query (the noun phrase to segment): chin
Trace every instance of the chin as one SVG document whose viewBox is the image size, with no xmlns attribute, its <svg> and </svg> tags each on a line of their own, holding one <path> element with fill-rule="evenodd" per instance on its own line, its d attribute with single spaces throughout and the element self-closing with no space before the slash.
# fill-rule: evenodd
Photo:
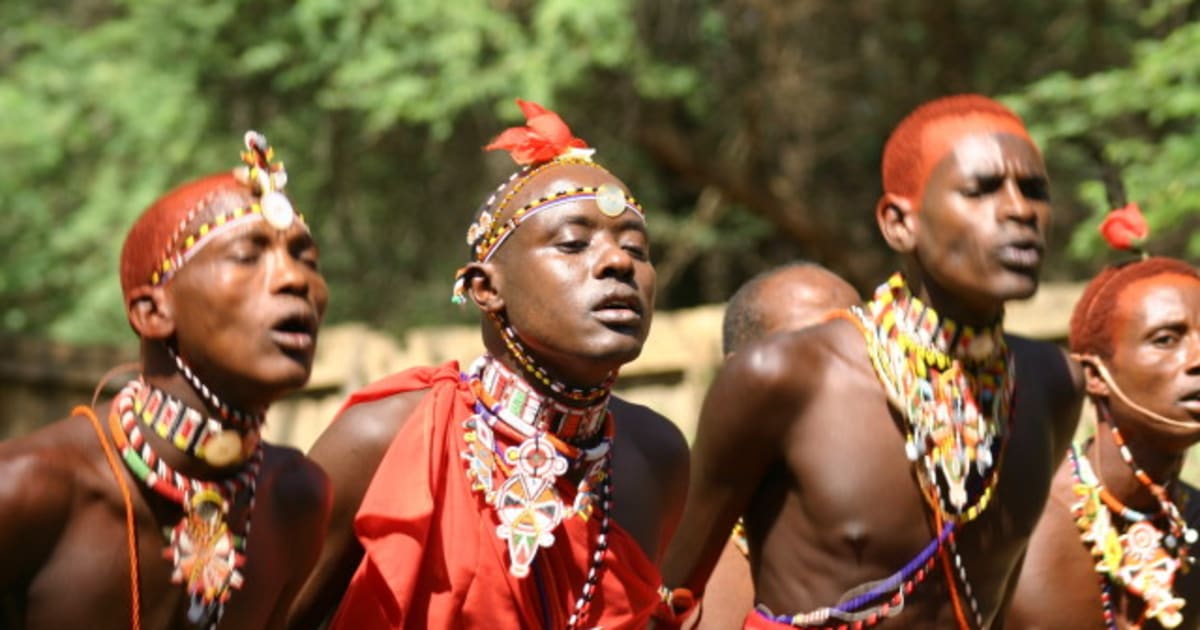
<svg viewBox="0 0 1200 630">
<path fill-rule="evenodd" d="M 1037 275 L 1027 275 L 1009 272 L 998 284 L 996 296 L 1004 301 L 1029 299 L 1035 295 L 1040 285 Z"/>
<path fill-rule="evenodd" d="M 581 357 L 585 357 L 590 360 L 609 362 L 614 363 L 618 367 L 634 360 L 640 356 L 644 346 L 643 339 L 623 335 L 618 339 L 607 339 L 600 343 L 593 344 L 581 353 Z"/>
</svg>

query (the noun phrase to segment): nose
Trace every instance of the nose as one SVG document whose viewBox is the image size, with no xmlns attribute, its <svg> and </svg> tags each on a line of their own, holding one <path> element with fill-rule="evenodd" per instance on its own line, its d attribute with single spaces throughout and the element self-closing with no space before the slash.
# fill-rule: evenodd
<svg viewBox="0 0 1200 630">
<path fill-rule="evenodd" d="M 271 277 L 271 288 L 273 293 L 284 293 L 307 297 L 311 286 L 312 268 L 292 254 L 285 245 L 273 248 L 273 267 Z"/>
<path fill-rule="evenodd" d="M 1008 177 L 1005 181 L 1001 204 L 1002 218 L 1026 224 L 1035 224 L 1038 218 L 1036 203 L 1027 196 L 1015 177 Z"/>
<path fill-rule="evenodd" d="M 1200 330 L 1193 329 L 1187 337 L 1186 358 L 1186 372 L 1191 375 L 1200 375 Z"/>
<path fill-rule="evenodd" d="M 634 272 L 635 262 L 633 254 L 625 249 L 614 239 L 610 237 L 598 238 L 601 251 L 598 256 L 595 267 L 595 274 L 596 278 L 614 277 L 622 279 L 632 278 Z"/>
</svg>

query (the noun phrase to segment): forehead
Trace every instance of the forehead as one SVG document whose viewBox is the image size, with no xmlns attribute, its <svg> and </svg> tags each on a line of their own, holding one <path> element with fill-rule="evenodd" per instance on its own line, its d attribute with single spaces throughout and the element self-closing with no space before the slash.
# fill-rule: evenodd
<svg viewBox="0 0 1200 630">
<path fill-rule="evenodd" d="M 931 180 L 947 177 L 969 178 L 979 176 L 993 176 L 1011 174 L 1018 176 L 1045 176 L 1045 167 L 1041 154 L 1031 142 L 1021 137 L 1006 133 L 979 132 L 963 135 L 952 144 L 949 151 L 940 161 L 931 176 Z"/>
<path fill-rule="evenodd" d="M 636 213 L 626 208 L 620 215 L 614 216 L 607 215 L 600 210 L 595 199 L 585 198 L 558 203 L 551 207 L 541 209 L 524 220 L 521 225 L 514 230 L 512 238 L 517 241 L 548 236 L 567 226 L 573 225 L 599 229 L 646 231 L 644 219 Z"/>
<path fill-rule="evenodd" d="M 1200 317 L 1200 279 L 1176 273 L 1167 273 L 1137 280 L 1121 291 L 1117 298 L 1116 313 L 1116 335 L 1119 339 L 1123 333 L 1138 333 L 1143 329 L 1178 321 L 1193 321 Z"/>
<path fill-rule="evenodd" d="M 615 184 L 629 196 L 629 191 L 623 182 L 604 169 L 594 164 L 571 163 L 549 168 L 529 178 L 512 198 L 506 206 L 503 215 L 493 218 L 506 220 L 519 209 L 537 203 L 540 199 L 560 193 L 586 187 L 594 188 L 604 184 Z"/>
</svg>

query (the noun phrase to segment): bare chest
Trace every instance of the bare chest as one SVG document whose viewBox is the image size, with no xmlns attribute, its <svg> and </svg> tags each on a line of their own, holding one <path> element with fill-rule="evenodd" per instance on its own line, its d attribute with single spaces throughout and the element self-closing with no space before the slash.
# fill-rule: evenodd
<svg viewBox="0 0 1200 630">
<path fill-rule="evenodd" d="M 183 515 L 164 518 L 154 516 L 141 495 L 135 496 L 133 537 L 126 521 L 124 505 L 114 486 L 111 493 L 104 491 L 80 499 L 51 556 L 26 589 L 23 616 L 28 628 L 57 628 L 76 627 L 125 629 L 131 627 L 136 593 L 140 624 L 144 628 L 206 628 L 208 617 L 180 581 L 172 561 L 163 555 L 170 544 L 166 533 Z M 221 628 L 269 628 L 272 610 L 286 583 L 287 542 L 269 534 L 279 529 L 261 503 L 252 514 L 251 535 L 247 538 L 243 566 L 236 569 L 241 586 L 232 590 L 221 611 Z M 200 564 L 189 565 L 198 572 L 206 565 L 210 571 L 223 571 L 221 563 L 203 565 L 205 549 L 193 549 Z"/>
<path fill-rule="evenodd" d="M 915 596 L 908 598 L 904 627 L 919 627 L 922 619 L 937 624 L 950 620 L 950 589 L 956 590 L 965 607 L 970 607 L 965 588 L 968 583 L 984 618 L 996 607 L 1045 501 L 1053 469 L 1047 407 L 1034 395 L 1018 401 L 1001 460 L 999 480 L 984 514 L 955 532 L 953 546 L 934 543 L 939 529 L 918 482 L 913 462 L 906 458 L 901 418 L 890 409 L 881 388 L 865 378 L 856 387 L 826 388 L 819 393 L 789 436 L 784 460 L 756 497 L 755 509 L 748 518 L 752 547 L 758 548 L 757 572 L 764 602 L 793 613 L 831 605 L 859 585 L 897 575 L 913 584 Z"/>
</svg>

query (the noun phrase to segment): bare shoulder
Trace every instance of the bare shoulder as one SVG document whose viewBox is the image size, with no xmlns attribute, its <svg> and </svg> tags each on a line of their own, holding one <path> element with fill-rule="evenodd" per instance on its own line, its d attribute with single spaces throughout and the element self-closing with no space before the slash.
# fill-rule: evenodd
<svg viewBox="0 0 1200 630">
<path fill-rule="evenodd" d="M 293 520 L 313 517 L 327 511 L 332 497 L 332 487 L 328 477 L 322 468 L 295 448 L 268 443 L 265 447 L 265 470 L 271 481 L 271 494 L 280 515 Z"/>
<path fill-rule="evenodd" d="M 655 464 L 660 471 L 679 469 L 686 469 L 688 462 L 688 448 L 686 438 L 676 424 L 664 416 L 647 407 L 613 396 L 609 405 L 617 425 L 617 431 L 629 435 L 632 439 L 628 442 L 647 456 L 647 460 Z"/>
<path fill-rule="evenodd" d="M 411 416 L 429 390 L 423 389 L 394 394 L 372 401 L 353 405 L 336 417 L 318 439 L 310 451 L 310 456 L 326 469 L 337 460 L 348 458 L 361 464 L 361 457 L 381 456 Z"/>
<path fill-rule="evenodd" d="M 0 570 L 0 587 L 15 580 L 28 579 L 51 551 L 71 517 L 73 502 L 82 480 L 95 475 L 94 455 L 100 450 L 96 435 L 82 418 L 72 418 L 58 421 L 26 436 L 0 442 L 0 515 L 0 552 L 6 556 L 5 567 Z"/>
<path fill-rule="evenodd" d="M 797 385 L 797 377 L 801 377 L 802 382 L 818 374 L 820 369 L 832 366 L 847 356 L 845 345 L 852 343 L 861 343 L 861 336 L 852 324 L 840 318 L 798 330 L 790 330 L 774 333 L 747 345 L 744 349 L 732 355 L 726 361 L 722 371 L 745 374 L 763 388 L 770 390 L 793 390 Z"/>
<path fill-rule="evenodd" d="M 1050 415 L 1053 431 L 1055 458 L 1060 457 L 1070 443 L 1078 424 L 1080 411 L 1083 400 L 1083 373 L 1078 363 L 1071 359 L 1064 349 L 1054 344 L 1007 334 L 1006 340 L 1016 362 L 1017 404 L 1018 408 L 1028 400 L 1039 401 Z"/>
<path fill-rule="evenodd" d="M 1049 400 L 1060 409 L 1078 405 L 1083 395 L 1083 372 L 1077 362 L 1070 358 L 1066 350 L 1055 344 L 1013 335 L 1006 335 L 1006 341 L 1015 359 L 1018 372 L 1017 378 L 1022 387 L 1028 387 L 1027 383 L 1035 383 L 1044 390 Z"/>
</svg>

